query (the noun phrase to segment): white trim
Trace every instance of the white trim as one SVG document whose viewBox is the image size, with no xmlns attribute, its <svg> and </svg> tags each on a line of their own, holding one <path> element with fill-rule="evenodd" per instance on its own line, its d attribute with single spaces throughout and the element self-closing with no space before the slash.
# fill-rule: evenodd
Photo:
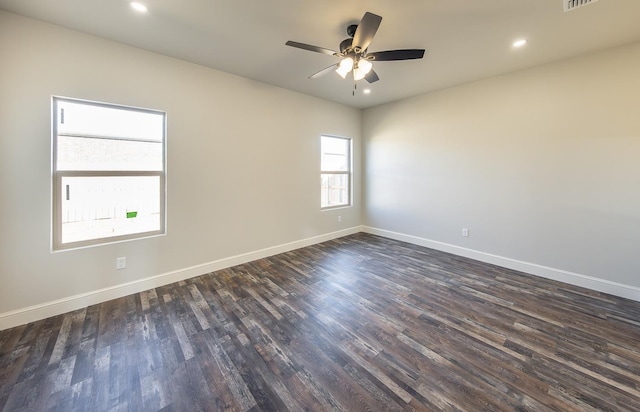
<svg viewBox="0 0 640 412">
<path fill-rule="evenodd" d="M 6 329 L 65 313 L 103 302 L 165 285 L 245 263 L 300 248 L 357 233 L 362 231 L 361 225 L 350 228 L 283 244 L 255 251 L 233 256 L 194 266 L 154 276 L 60 299 L 0 314 L 0 330 Z"/>
<path fill-rule="evenodd" d="M 534 275 L 633 300 L 640 302 L 640 288 L 593 277 L 491 254 L 419 237 L 367 226 L 355 226 L 350 228 L 275 246 L 222 259 L 106 288 L 72 296 L 0 314 L 0 330 L 2 330 L 65 313 L 103 302 L 165 285 L 256 260 L 360 232 L 364 232 L 442 251 Z"/>
<path fill-rule="evenodd" d="M 414 244 L 492 264 L 510 269 L 545 278 L 625 298 L 640 302 L 640 288 L 590 276 L 580 274 L 505 257 L 419 237 L 363 225 L 363 232 Z"/>
</svg>

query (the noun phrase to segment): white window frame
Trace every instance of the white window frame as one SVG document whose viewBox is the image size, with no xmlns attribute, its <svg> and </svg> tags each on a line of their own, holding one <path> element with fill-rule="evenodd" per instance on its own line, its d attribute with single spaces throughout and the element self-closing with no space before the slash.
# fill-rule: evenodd
<svg viewBox="0 0 640 412">
<path fill-rule="evenodd" d="M 166 128 L 166 112 L 124 105 L 57 96 L 52 96 L 52 231 L 52 242 L 51 247 L 53 251 L 57 251 L 112 243 L 166 234 Z M 162 115 L 163 119 L 162 142 L 162 171 L 131 170 L 101 171 L 81 170 L 57 170 L 57 161 L 58 117 L 60 113 L 58 102 L 68 102 L 147 113 Z M 64 177 L 137 177 L 140 176 L 159 177 L 160 207 L 160 229 L 153 231 L 139 232 L 131 234 L 97 238 L 67 243 L 62 243 L 62 202 L 64 195 L 62 182 Z"/>
<path fill-rule="evenodd" d="M 321 135 L 320 140 L 320 149 L 321 161 L 320 174 L 321 192 L 322 190 L 322 175 L 332 174 L 333 175 L 347 175 L 348 188 L 347 191 L 347 202 L 342 204 L 334 205 L 322 206 L 322 201 L 320 202 L 321 206 L 321 210 L 327 210 L 339 208 L 352 207 L 352 189 L 353 185 L 352 178 L 353 161 L 352 156 L 353 139 L 347 137 L 328 135 Z M 325 170 L 322 169 L 322 157 L 323 153 L 322 146 L 322 137 L 345 140 L 348 142 L 347 149 L 348 169 L 347 171 Z"/>
</svg>

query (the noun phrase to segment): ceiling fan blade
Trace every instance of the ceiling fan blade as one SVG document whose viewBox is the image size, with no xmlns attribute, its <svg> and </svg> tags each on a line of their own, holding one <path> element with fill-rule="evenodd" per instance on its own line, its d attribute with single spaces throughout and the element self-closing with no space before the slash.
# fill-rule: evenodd
<svg viewBox="0 0 640 412">
<path fill-rule="evenodd" d="M 379 80 L 379 78 L 376 72 L 373 69 L 365 76 L 365 80 L 370 83 L 371 83 L 375 82 Z"/>
<path fill-rule="evenodd" d="M 338 64 L 334 64 L 330 66 L 329 66 L 310 76 L 309 75 L 309 79 L 315 79 L 325 75 L 331 72 L 331 71 L 335 71 L 338 66 Z"/>
<path fill-rule="evenodd" d="M 358 48 L 363 51 L 367 49 L 375 35 L 381 22 L 382 17 L 372 13 L 366 12 L 359 24 L 354 35 L 352 45 L 354 49 Z"/>
<path fill-rule="evenodd" d="M 306 44 L 292 41 L 287 41 L 285 44 L 289 46 L 306 50 L 325 54 L 333 56 L 338 54 L 338 52 L 328 49 L 316 46 Z"/>
<path fill-rule="evenodd" d="M 419 59 L 423 58 L 425 51 L 424 49 L 404 49 L 402 50 L 395 50 L 375 52 L 366 54 L 367 58 L 372 57 L 374 61 L 391 61 L 404 60 Z"/>
</svg>

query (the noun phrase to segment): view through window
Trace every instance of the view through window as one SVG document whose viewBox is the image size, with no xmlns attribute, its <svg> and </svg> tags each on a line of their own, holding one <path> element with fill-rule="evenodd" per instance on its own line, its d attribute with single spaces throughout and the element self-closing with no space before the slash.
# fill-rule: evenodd
<svg viewBox="0 0 640 412">
<path fill-rule="evenodd" d="M 108 242 L 164 233 L 165 151 L 165 112 L 64 98 L 53 97 L 53 249 L 59 249 Z"/>
<path fill-rule="evenodd" d="M 326 136 L 321 136 L 321 207 L 326 208 L 350 205 L 351 187 L 351 139 L 347 138 Z"/>
</svg>

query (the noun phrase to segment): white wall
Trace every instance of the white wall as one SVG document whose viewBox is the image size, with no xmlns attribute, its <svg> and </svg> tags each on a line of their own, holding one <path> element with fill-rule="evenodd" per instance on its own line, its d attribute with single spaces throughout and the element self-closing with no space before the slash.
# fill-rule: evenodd
<svg viewBox="0 0 640 412">
<path fill-rule="evenodd" d="M 198 274 L 210 262 L 281 245 L 296 247 L 298 241 L 318 239 L 361 224 L 359 183 L 361 111 L 202 67 L 0 11 L 0 330 L 18 320 L 25 321 L 137 288 L 123 289 L 81 300 L 79 296 L 164 274 Z M 168 220 L 166 236 L 56 253 L 50 252 L 51 192 L 50 105 L 52 94 L 164 110 L 168 115 Z M 322 213 L 319 209 L 319 135 L 324 133 L 354 138 L 355 200 L 352 208 Z M 127 256 L 127 270 L 115 271 L 115 258 Z M 342 215 L 342 223 L 337 223 L 337 214 Z"/>
<path fill-rule="evenodd" d="M 472 83 L 367 110 L 363 114 L 365 205 L 365 223 L 371 231 L 556 278 L 640 300 L 640 75 L 640 47 L 640 43 Z M 467 239 L 460 235 L 463 227 L 468 227 L 471 235 Z"/>
</svg>

